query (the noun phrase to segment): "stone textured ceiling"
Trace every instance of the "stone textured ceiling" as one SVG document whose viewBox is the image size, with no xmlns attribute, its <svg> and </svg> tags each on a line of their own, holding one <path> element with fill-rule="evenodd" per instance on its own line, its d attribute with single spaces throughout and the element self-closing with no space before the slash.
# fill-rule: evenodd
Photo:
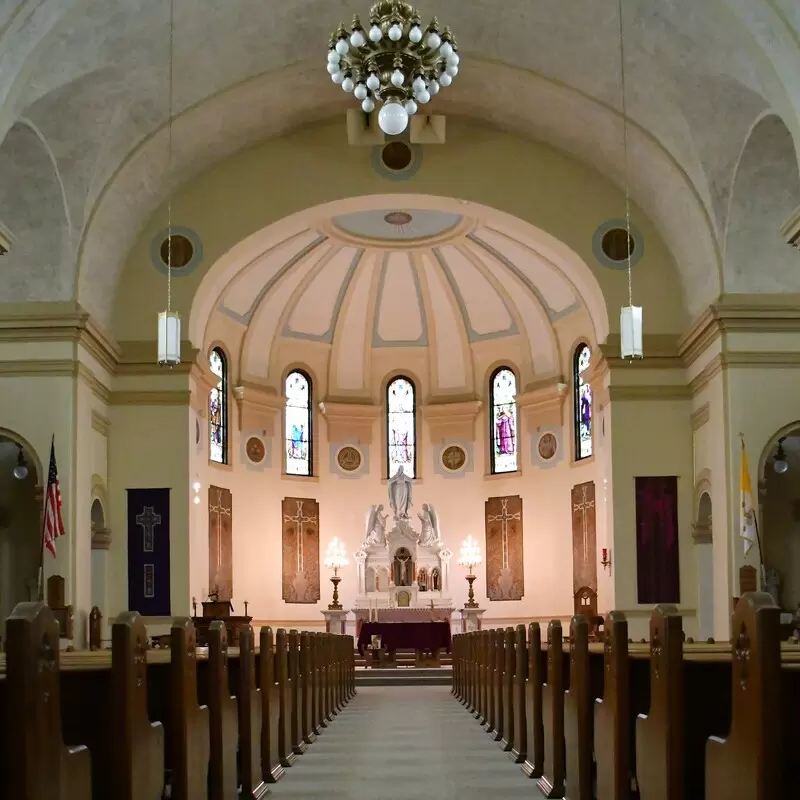
<svg viewBox="0 0 800 800">
<path fill-rule="evenodd" d="M 122 263 L 144 221 L 172 188 L 242 146 L 343 111 L 349 99 L 327 79 L 323 58 L 330 29 L 356 12 L 365 14 L 369 3 L 337 0 L 296 0 L 286 3 L 234 0 L 221 3 L 175 0 L 175 108 L 182 115 L 175 127 L 174 171 L 164 169 L 168 51 L 168 0 L 3 0 L 0 13 L 0 218 L 17 236 L 17 246 L 4 260 L 4 300 L 76 298 L 107 325 Z M 800 271 L 787 249 L 780 249 L 777 229 L 800 199 L 796 144 L 800 139 L 800 16 L 796 0 L 624 0 L 631 128 L 631 184 L 635 200 L 657 224 L 676 259 L 692 313 L 723 291 L 758 291 L 762 277 L 771 290 L 800 291 Z M 425 18 L 435 13 L 455 30 L 462 52 L 462 72 L 455 84 L 436 98 L 435 111 L 481 118 L 506 129 L 553 143 L 622 182 L 617 0 L 508 0 L 502 1 L 438 0 L 418 6 Z M 758 265 L 737 263 L 730 270 L 725 255 L 728 241 L 752 241 L 753 230 L 774 257 Z M 772 114 L 786 131 L 784 136 L 756 124 Z M 741 193 L 737 188 L 737 167 L 743 150 L 748 157 Z M 765 209 L 757 197 L 777 198 Z"/>
<path fill-rule="evenodd" d="M 608 322 L 603 309 L 596 310 L 599 288 L 587 268 L 583 273 L 540 242 L 496 219 L 412 207 L 399 209 L 387 207 L 274 226 L 241 243 L 242 255 L 229 254 L 208 272 L 197 295 L 208 312 L 193 310 L 188 333 L 201 346 L 207 347 L 217 338 L 238 328 L 242 336 L 240 372 L 244 379 L 269 380 L 284 367 L 283 348 L 302 341 L 329 345 L 331 376 L 341 390 L 363 390 L 375 350 L 400 347 L 427 348 L 440 391 L 452 391 L 472 384 L 471 346 L 492 340 L 515 339 L 524 362 L 540 378 L 561 373 L 562 362 L 556 323 L 584 310 L 577 324 L 588 326 L 582 334 L 592 340 L 604 336 Z"/>
</svg>

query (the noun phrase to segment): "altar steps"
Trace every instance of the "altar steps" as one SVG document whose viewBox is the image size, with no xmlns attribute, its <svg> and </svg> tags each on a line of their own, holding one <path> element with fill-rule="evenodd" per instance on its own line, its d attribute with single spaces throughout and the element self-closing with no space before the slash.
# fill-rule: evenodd
<svg viewBox="0 0 800 800">
<path fill-rule="evenodd" d="M 452 685 L 452 667 L 430 668 L 399 667 L 386 669 L 376 668 L 364 669 L 356 668 L 355 681 L 357 687 L 372 686 L 415 686 Z"/>
<path fill-rule="evenodd" d="M 415 652 L 412 650 L 397 650 L 395 659 L 397 664 L 397 668 L 409 667 L 413 668 L 415 665 Z M 452 655 L 443 652 L 440 656 L 440 660 L 442 667 L 452 667 Z M 355 654 L 355 666 L 361 668 L 366 667 L 366 661 L 365 657 L 360 655 L 356 649 Z"/>
</svg>

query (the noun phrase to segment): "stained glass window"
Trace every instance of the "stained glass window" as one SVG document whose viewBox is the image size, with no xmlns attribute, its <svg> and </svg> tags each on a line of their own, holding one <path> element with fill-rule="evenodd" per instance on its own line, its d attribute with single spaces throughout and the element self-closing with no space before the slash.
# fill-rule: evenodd
<svg viewBox="0 0 800 800">
<path fill-rule="evenodd" d="M 311 412 L 312 386 L 310 377 L 303 372 L 295 370 L 287 376 L 285 384 L 285 426 L 286 448 L 286 473 L 292 475 L 310 476 L 312 472 L 312 421 Z"/>
<path fill-rule="evenodd" d="M 220 348 L 213 348 L 209 356 L 209 363 L 211 371 L 218 379 L 216 386 L 212 389 L 209 395 L 209 457 L 212 462 L 223 464 L 227 463 L 227 430 L 228 418 L 227 395 L 227 364 L 225 356 Z"/>
<path fill-rule="evenodd" d="M 416 410 L 414 385 L 409 378 L 397 377 L 387 385 L 387 433 L 388 455 L 388 477 L 391 478 L 397 471 L 399 466 L 403 466 L 405 474 L 413 478 L 415 477 L 416 456 L 415 439 L 415 416 Z"/>
<path fill-rule="evenodd" d="M 591 360 L 591 351 L 588 345 L 582 343 L 576 350 L 574 358 L 573 373 L 575 425 L 575 459 L 580 460 L 592 456 L 593 451 L 592 432 L 592 387 L 587 379 L 587 375 Z"/>
<path fill-rule="evenodd" d="M 501 367 L 493 373 L 490 384 L 492 413 L 491 417 L 492 455 L 492 474 L 515 472 L 518 468 L 518 449 L 516 395 L 516 377 L 513 371 L 506 367 Z"/>
</svg>

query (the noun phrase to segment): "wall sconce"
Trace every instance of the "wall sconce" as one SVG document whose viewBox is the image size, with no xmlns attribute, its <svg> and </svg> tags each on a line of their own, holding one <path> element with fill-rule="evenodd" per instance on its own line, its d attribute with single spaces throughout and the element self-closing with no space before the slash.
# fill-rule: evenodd
<svg viewBox="0 0 800 800">
<path fill-rule="evenodd" d="M 604 547 L 602 550 L 601 566 L 608 571 L 610 576 L 611 570 L 611 560 L 609 554 L 609 549 Z"/>
<path fill-rule="evenodd" d="M 193 490 L 195 494 L 193 500 L 194 504 L 199 505 L 201 501 L 200 498 L 200 492 L 202 485 L 197 478 L 196 478 L 192 486 Z"/>
</svg>

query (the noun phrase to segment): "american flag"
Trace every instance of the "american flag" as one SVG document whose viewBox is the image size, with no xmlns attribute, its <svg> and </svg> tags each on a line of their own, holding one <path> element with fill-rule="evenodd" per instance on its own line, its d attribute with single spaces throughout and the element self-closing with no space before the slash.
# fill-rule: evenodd
<svg viewBox="0 0 800 800">
<path fill-rule="evenodd" d="M 51 444 L 47 489 L 45 498 L 44 517 L 44 545 L 55 558 L 56 555 L 56 538 L 66 534 L 62 517 L 62 501 L 56 463 L 53 437 Z"/>
</svg>

